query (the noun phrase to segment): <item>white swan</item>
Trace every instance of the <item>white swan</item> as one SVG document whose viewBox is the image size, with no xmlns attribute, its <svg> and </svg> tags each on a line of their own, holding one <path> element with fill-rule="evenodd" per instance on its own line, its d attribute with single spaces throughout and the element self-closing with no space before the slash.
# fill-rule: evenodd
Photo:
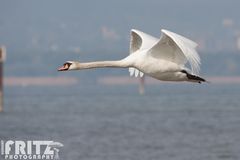
<svg viewBox="0 0 240 160">
<path fill-rule="evenodd" d="M 107 67 L 116 67 L 129 68 L 130 75 L 140 76 L 141 77 L 145 74 L 162 81 L 185 81 L 196 82 L 200 83 L 205 81 L 204 79 L 196 75 L 199 71 L 200 58 L 196 50 L 196 43 L 184 37 L 172 32 L 165 30 L 161 30 L 161 35 L 160 39 L 151 36 L 147 34 L 137 30 L 133 29 L 131 32 L 130 51 L 130 55 L 125 58 L 121 60 L 113 61 L 102 61 L 82 63 L 74 61 L 67 61 L 63 66 L 58 69 L 58 71 L 79 70 L 85 69 Z M 191 67 L 191 72 L 184 66 L 188 61 Z"/>
</svg>

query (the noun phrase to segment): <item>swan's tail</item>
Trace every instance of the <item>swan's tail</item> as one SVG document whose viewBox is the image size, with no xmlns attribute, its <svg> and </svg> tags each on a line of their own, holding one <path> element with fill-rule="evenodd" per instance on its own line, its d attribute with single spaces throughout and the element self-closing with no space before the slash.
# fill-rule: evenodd
<svg viewBox="0 0 240 160">
<path fill-rule="evenodd" d="M 186 74 L 186 75 L 188 79 L 188 81 L 193 82 L 202 83 L 203 82 L 207 82 L 205 79 L 195 75 L 193 75 L 189 73 L 185 70 L 182 70 L 181 72 Z"/>
</svg>

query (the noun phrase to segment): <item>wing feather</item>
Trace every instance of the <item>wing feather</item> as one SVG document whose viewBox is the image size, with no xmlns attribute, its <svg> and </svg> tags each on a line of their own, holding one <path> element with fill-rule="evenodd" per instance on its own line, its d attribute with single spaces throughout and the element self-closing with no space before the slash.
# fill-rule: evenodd
<svg viewBox="0 0 240 160">
<path fill-rule="evenodd" d="M 199 64 L 200 66 L 200 58 L 196 50 L 197 44 L 191 40 L 187 38 L 172 32 L 165 30 L 161 30 L 162 34 L 160 40 L 151 48 L 149 52 L 153 56 L 167 60 L 168 60 L 183 66 L 188 62 L 189 62 L 193 74 L 198 74 L 200 69 Z"/>
</svg>

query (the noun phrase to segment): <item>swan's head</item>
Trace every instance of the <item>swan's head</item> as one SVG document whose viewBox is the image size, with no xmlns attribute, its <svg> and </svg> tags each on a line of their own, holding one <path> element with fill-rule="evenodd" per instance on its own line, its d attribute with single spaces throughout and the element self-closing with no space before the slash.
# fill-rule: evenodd
<svg viewBox="0 0 240 160">
<path fill-rule="evenodd" d="M 67 62 L 63 64 L 64 65 L 59 68 L 58 67 L 58 71 L 63 71 L 74 70 L 78 69 L 77 64 L 77 62 L 71 61 L 67 61 Z"/>
</svg>

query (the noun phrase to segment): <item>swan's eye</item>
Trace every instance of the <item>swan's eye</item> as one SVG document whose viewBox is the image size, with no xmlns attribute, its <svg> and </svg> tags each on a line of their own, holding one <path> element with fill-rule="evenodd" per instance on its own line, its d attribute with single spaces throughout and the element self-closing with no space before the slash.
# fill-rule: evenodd
<svg viewBox="0 0 240 160">
<path fill-rule="evenodd" d="M 64 63 L 64 66 L 63 64 L 64 68 L 68 69 L 70 67 L 71 63 Z"/>
</svg>

